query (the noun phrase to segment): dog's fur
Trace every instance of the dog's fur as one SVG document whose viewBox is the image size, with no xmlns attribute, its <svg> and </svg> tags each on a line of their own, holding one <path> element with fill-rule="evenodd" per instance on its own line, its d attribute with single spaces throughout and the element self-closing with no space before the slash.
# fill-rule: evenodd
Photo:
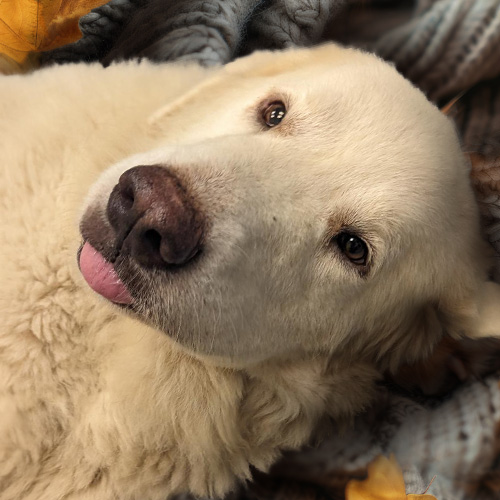
<svg viewBox="0 0 500 500">
<path fill-rule="evenodd" d="M 446 118 L 392 68 L 372 55 L 330 45 L 315 49 L 255 54 L 218 70 L 142 63 L 111 66 L 68 66 L 40 71 L 28 77 L 0 77 L 0 111 L 2 239 L 0 365 L 0 488 L 2 500 L 162 499 L 181 490 L 220 496 L 249 474 L 249 466 L 266 469 L 283 449 L 302 445 L 325 414 L 341 422 L 368 405 L 379 372 L 425 356 L 443 334 L 479 336 L 493 332 L 499 323 L 495 285 L 486 283 L 488 260 L 467 171 L 453 127 Z M 124 264 L 116 269 L 135 294 L 138 304 L 132 317 L 104 301 L 89 289 L 78 271 L 76 256 L 81 240 L 77 222 L 94 220 L 103 239 L 114 237 L 103 212 L 111 190 L 124 170 L 145 163 L 173 168 L 210 222 L 201 257 L 173 276 Z M 370 264 L 361 272 L 341 254 L 334 237 L 345 227 L 364 236 L 371 248 Z M 267 131 L 259 119 L 260 103 L 279 98 L 289 105 L 284 122 Z"/>
</svg>

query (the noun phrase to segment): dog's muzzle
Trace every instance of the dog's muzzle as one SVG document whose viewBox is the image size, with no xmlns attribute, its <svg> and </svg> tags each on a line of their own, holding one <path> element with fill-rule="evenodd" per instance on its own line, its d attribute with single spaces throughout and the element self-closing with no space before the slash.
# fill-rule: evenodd
<svg viewBox="0 0 500 500">
<path fill-rule="evenodd" d="M 200 211 L 195 209 L 195 203 L 177 177 L 165 166 L 138 166 L 125 171 L 112 191 L 107 202 L 106 213 L 99 216 L 91 212 L 84 217 L 82 231 L 85 241 L 78 255 L 79 267 L 86 281 L 93 290 L 116 304 L 129 305 L 135 301 L 131 294 L 129 273 L 124 270 L 123 263 L 134 264 L 144 268 L 169 271 L 186 266 L 201 251 L 203 230 L 203 221 Z M 109 224 L 102 224 L 102 215 L 107 217 Z"/>
</svg>

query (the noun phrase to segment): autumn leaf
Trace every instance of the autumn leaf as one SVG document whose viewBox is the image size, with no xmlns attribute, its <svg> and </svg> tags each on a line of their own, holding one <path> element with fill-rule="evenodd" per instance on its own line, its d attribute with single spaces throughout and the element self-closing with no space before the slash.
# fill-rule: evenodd
<svg viewBox="0 0 500 500">
<path fill-rule="evenodd" d="M 31 52 L 37 52 L 52 49 L 78 40 L 81 36 L 78 24 L 78 19 L 94 8 L 104 4 L 108 0 L 0 0 L 0 52 L 18 63 L 23 63 Z"/>
<path fill-rule="evenodd" d="M 440 109 L 443 114 L 448 115 L 449 115 L 452 110 L 457 102 L 464 96 L 467 91 L 466 89 L 458 94 L 449 101 L 443 106 Z"/>
<path fill-rule="evenodd" d="M 368 466 L 368 478 L 362 481 L 354 480 L 349 481 L 346 487 L 346 500 L 437 500 L 434 496 L 427 494 L 406 494 L 404 481 L 402 471 L 393 455 L 389 459 L 383 456 L 380 456 Z"/>
</svg>

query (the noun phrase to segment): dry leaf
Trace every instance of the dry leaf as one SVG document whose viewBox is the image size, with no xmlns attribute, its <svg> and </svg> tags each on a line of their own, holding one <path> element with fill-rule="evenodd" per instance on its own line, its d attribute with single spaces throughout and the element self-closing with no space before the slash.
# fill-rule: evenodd
<svg viewBox="0 0 500 500">
<path fill-rule="evenodd" d="M 466 92 L 466 90 L 464 90 L 457 95 L 453 98 L 446 104 L 442 107 L 441 108 L 441 112 L 445 114 L 446 115 L 450 114 L 450 112 L 454 106 L 461 98 Z"/>
<path fill-rule="evenodd" d="M 363 481 L 352 480 L 347 484 L 346 491 L 346 500 L 437 500 L 434 496 L 427 494 L 410 494 L 406 495 L 404 481 L 402 472 L 394 456 L 388 459 L 382 455 L 368 466 L 368 478 Z"/>
<path fill-rule="evenodd" d="M 30 52 L 49 50 L 78 40 L 81 35 L 78 25 L 78 19 L 94 8 L 104 4 L 108 0 L 0 0 L 0 52 L 18 63 L 23 63 Z"/>
</svg>

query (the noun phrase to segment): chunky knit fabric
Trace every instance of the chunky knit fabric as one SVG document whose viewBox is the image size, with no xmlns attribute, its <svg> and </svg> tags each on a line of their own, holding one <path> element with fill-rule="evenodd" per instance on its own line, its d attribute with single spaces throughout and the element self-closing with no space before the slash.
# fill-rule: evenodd
<svg viewBox="0 0 500 500">
<path fill-rule="evenodd" d="M 108 63 L 116 59 L 136 57 L 146 57 L 156 60 L 196 60 L 205 65 L 226 63 L 239 54 L 260 48 L 282 48 L 292 45 L 307 45 L 318 41 L 322 36 L 326 23 L 346 4 L 346 0 L 213 0 L 183 0 L 172 2 L 161 0 L 112 0 L 106 5 L 96 9 L 80 20 L 80 27 L 84 37 L 77 42 L 44 55 L 45 63 L 102 60 Z"/>
<path fill-rule="evenodd" d="M 463 136 L 465 148 L 489 155 L 499 155 L 500 148 L 500 0 L 422 0 L 417 3 L 415 14 L 409 22 L 390 31 L 367 45 L 370 50 L 395 63 L 399 70 L 425 92 L 430 99 L 440 103 L 462 92 L 466 92 L 459 105 L 461 114 L 456 117 Z"/>
</svg>

